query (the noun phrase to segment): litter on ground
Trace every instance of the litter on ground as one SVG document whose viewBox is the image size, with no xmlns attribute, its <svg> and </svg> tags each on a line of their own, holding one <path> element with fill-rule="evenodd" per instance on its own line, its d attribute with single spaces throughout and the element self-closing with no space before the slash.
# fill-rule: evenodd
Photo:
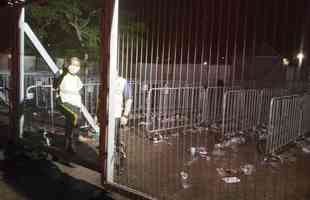
<svg viewBox="0 0 310 200">
<path fill-rule="evenodd" d="M 226 183 L 239 183 L 240 181 L 240 179 L 236 177 L 225 177 L 221 179 Z"/>
</svg>

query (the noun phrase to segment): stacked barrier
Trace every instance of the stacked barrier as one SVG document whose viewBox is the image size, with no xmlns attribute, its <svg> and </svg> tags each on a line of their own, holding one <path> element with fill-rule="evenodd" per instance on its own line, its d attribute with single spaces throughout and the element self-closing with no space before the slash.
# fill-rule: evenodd
<svg viewBox="0 0 310 200">
<path fill-rule="evenodd" d="M 301 118 L 302 118 L 301 120 L 300 135 L 302 136 L 306 134 L 310 131 L 310 94 L 305 94 L 302 99 Z"/>
<path fill-rule="evenodd" d="M 201 101 L 199 101 L 203 94 L 203 88 L 199 87 L 186 87 L 172 88 L 167 87 L 163 88 L 153 88 L 149 90 L 147 100 L 147 132 L 156 132 L 174 129 L 187 127 L 196 125 L 200 123 L 202 119 Z"/>
<path fill-rule="evenodd" d="M 130 119 L 135 119 L 141 121 L 141 120 L 145 122 L 146 115 L 147 111 L 147 101 L 148 91 L 152 88 L 158 88 L 167 87 L 171 88 L 180 87 L 194 87 L 194 83 L 189 83 L 185 81 L 174 81 L 171 80 L 167 81 L 129 81 L 129 84 L 132 90 L 133 105 L 132 106 Z"/>
<path fill-rule="evenodd" d="M 226 91 L 224 94 L 223 103 L 222 126 L 222 138 L 228 138 L 233 136 L 239 132 L 244 131 L 251 130 L 257 126 L 259 122 L 262 101 L 261 100 L 261 90 L 233 90 L 231 91 Z"/>
<path fill-rule="evenodd" d="M 217 127 L 218 124 L 222 121 L 223 105 L 223 97 L 225 92 L 231 90 L 237 90 L 239 86 L 236 86 L 232 87 L 209 87 L 205 89 L 204 94 L 202 100 L 201 98 L 202 103 L 201 103 L 203 111 L 203 121 L 206 126 L 210 126 L 214 125 Z"/>
<path fill-rule="evenodd" d="M 301 129 L 301 124 L 305 124 L 302 121 L 303 96 L 294 95 L 293 96 L 289 96 L 273 98 L 271 102 L 270 110 L 270 114 L 268 128 L 268 134 L 266 140 L 266 154 L 273 154 L 281 148 L 290 143 L 294 141 L 301 136 L 300 127 Z"/>
<path fill-rule="evenodd" d="M 286 89 L 282 88 L 263 88 L 261 92 L 262 101 L 261 112 L 260 120 L 259 124 L 262 126 L 267 126 L 269 118 L 270 108 L 270 103 L 272 98 L 277 97 L 283 96 L 288 94 L 290 92 Z"/>
</svg>

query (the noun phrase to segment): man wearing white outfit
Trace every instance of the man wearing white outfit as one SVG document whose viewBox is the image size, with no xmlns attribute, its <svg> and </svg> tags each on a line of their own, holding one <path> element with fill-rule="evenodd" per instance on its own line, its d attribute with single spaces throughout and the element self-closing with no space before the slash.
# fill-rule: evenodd
<svg viewBox="0 0 310 200">
<path fill-rule="evenodd" d="M 132 93 L 131 88 L 127 80 L 119 76 L 118 75 L 115 81 L 115 92 L 114 105 L 116 105 L 115 110 L 114 117 L 115 115 L 115 142 L 116 152 L 119 159 L 122 160 L 127 157 L 124 149 L 124 145 L 121 141 L 121 134 L 120 127 L 123 126 L 127 125 L 130 112 L 132 104 Z"/>
</svg>

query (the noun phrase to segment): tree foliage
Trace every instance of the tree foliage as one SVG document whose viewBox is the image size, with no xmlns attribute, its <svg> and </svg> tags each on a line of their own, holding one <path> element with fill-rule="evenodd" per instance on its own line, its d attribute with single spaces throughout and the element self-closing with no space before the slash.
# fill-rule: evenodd
<svg viewBox="0 0 310 200">
<path fill-rule="evenodd" d="M 29 14 L 27 21 L 30 21 L 31 26 L 35 31 L 44 45 L 49 51 L 54 56 L 60 57 L 77 56 L 82 58 L 89 57 L 93 60 L 99 59 L 100 41 L 100 18 L 102 10 L 101 8 L 102 4 L 101 0 L 94 0 L 90 1 L 80 0 L 50 0 L 46 5 L 42 6 L 34 4 L 30 7 Z M 124 14 L 123 12 L 120 17 L 120 25 L 119 29 L 120 33 L 126 33 L 126 35 L 132 39 L 141 39 L 146 28 L 143 22 L 138 22 L 132 18 L 135 16 L 130 13 Z"/>
<path fill-rule="evenodd" d="M 88 55 L 97 58 L 100 45 L 100 14 L 101 10 L 99 5 L 100 1 L 67 0 L 54 0 L 48 2 L 48 5 L 42 6 L 33 4 L 30 10 L 30 15 L 28 20 L 40 39 L 50 52 L 56 56 L 69 56 L 75 55 L 81 57 Z"/>
</svg>

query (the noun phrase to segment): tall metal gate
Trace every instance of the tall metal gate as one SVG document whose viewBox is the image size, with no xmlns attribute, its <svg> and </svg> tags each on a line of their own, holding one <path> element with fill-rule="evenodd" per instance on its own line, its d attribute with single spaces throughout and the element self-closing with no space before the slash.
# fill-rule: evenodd
<svg viewBox="0 0 310 200">
<path fill-rule="evenodd" d="M 113 60 L 110 71 L 111 84 L 110 93 L 113 87 L 113 79 L 117 73 L 131 84 L 133 102 L 128 124 L 117 127 L 111 113 L 109 124 L 108 181 L 119 187 L 149 198 L 164 199 L 265 199 L 274 197 L 272 186 L 264 188 L 253 176 L 239 178 L 241 183 L 229 184 L 224 182 L 216 170 L 225 167 L 231 172 L 242 163 L 252 161 L 259 170 L 265 170 L 258 165 L 260 157 L 250 144 L 246 148 L 246 156 L 241 152 L 229 152 L 221 156 L 222 151 L 212 147 L 219 142 L 218 137 L 229 139 L 239 133 L 252 133 L 252 129 L 268 126 L 271 98 L 286 94 L 287 84 L 286 75 L 290 68 L 302 69 L 297 66 L 296 54 L 300 49 L 302 28 L 298 25 L 306 15 L 305 0 L 295 1 L 262 0 L 258 1 L 192 0 L 119 0 L 118 26 L 113 32 L 113 47 L 110 51 L 118 54 L 111 56 Z M 127 157 L 121 162 L 116 161 L 117 154 L 115 150 L 115 134 L 119 134 Z M 163 139 L 155 143 L 145 136 L 153 135 L 158 132 L 165 132 Z M 259 176 L 260 181 L 270 183 L 271 176 L 261 171 L 266 176 Z M 117 106 L 109 99 L 110 111 Z M 287 67 L 283 61 L 284 57 L 291 62 Z M 283 176 L 278 175 L 276 179 L 282 183 Z M 231 177 L 239 175 L 230 173 Z M 210 126 L 218 128 L 213 130 Z"/>
</svg>

